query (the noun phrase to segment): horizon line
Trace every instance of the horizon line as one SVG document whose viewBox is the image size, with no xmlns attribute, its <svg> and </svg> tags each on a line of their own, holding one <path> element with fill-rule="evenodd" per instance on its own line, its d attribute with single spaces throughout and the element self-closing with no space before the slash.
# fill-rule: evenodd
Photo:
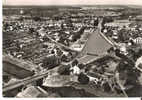
<svg viewBox="0 0 142 100">
<path fill-rule="evenodd" d="M 2 6 L 93 6 L 102 5 L 106 5 L 119 6 L 126 6 L 130 5 L 135 6 L 142 6 L 142 4 L 55 4 L 57 5 L 51 4 L 47 4 L 43 5 L 45 4 L 38 5 L 40 4 L 29 5 L 31 4 L 27 5 L 29 4 L 23 5 L 16 5 L 6 4 L 2 4 Z"/>
</svg>

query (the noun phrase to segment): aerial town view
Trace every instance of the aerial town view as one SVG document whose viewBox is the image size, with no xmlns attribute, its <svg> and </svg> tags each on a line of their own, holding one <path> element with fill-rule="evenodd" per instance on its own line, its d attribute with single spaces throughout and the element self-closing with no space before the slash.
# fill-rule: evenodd
<svg viewBox="0 0 142 100">
<path fill-rule="evenodd" d="M 85 5 L 49 6 L 9 6 L 3 5 L 3 43 L 3 54 L 2 59 L 3 64 L 2 79 L 3 77 L 2 86 L 3 97 L 24 98 L 36 98 L 45 97 L 47 98 L 52 97 L 56 98 L 63 97 L 142 97 L 142 6 L 126 5 Z"/>
</svg>

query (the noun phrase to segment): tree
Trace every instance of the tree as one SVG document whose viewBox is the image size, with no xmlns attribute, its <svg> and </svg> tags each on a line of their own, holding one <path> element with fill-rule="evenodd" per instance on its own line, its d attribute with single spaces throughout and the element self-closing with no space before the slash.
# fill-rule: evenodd
<svg viewBox="0 0 142 100">
<path fill-rule="evenodd" d="M 86 66 L 85 65 L 81 63 L 82 64 L 78 64 L 78 66 L 81 70 L 82 69 Z"/>
<path fill-rule="evenodd" d="M 73 34 L 72 40 L 75 41 L 80 38 L 83 33 L 84 33 L 85 27 L 81 27 L 79 31 L 74 33 Z"/>
<path fill-rule="evenodd" d="M 36 16 L 37 17 L 33 17 L 33 20 L 36 21 L 41 21 L 41 18 Z"/>
<path fill-rule="evenodd" d="M 119 74 L 120 79 L 119 77 L 120 80 L 120 82 L 122 78 L 124 82 L 125 79 L 125 83 L 123 84 L 125 88 L 126 87 L 128 89 L 130 89 L 129 86 L 135 87 L 134 86 L 139 84 L 139 80 L 138 79 L 140 76 L 140 71 L 139 71 L 133 67 L 135 66 L 130 64 L 132 63 L 127 62 L 127 59 L 126 61 L 122 60 L 121 61 L 117 67 L 117 69 L 116 69 Z"/>
<path fill-rule="evenodd" d="M 22 21 L 25 19 L 22 17 L 23 16 L 19 17 L 19 19 L 17 20 Z"/>
<path fill-rule="evenodd" d="M 58 70 L 58 73 L 61 75 L 70 75 L 70 65 L 65 65 L 61 66 Z"/>
<path fill-rule="evenodd" d="M 105 82 L 103 85 L 104 91 L 107 92 L 111 91 L 111 89 L 108 82 Z"/>
<path fill-rule="evenodd" d="M 31 33 L 35 32 L 35 29 L 33 28 L 29 28 L 29 33 Z"/>
<path fill-rule="evenodd" d="M 94 20 L 94 26 L 98 26 L 99 21 L 98 18 Z"/>
<path fill-rule="evenodd" d="M 104 17 L 103 20 L 102 24 L 104 25 L 106 23 L 113 22 L 113 18 L 111 17 Z"/>
<path fill-rule="evenodd" d="M 72 62 L 72 66 L 74 66 L 78 64 L 79 63 L 77 59 L 76 59 Z"/>
<path fill-rule="evenodd" d="M 78 81 L 82 84 L 88 84 L 89 82 L 89 77 L 82 73 L 80 73 L 78 77 Z"/>
<path fill-rule="evenodd" d="M 59 60 L 56 56 L 52 54 L 53 55 L 50 55 L 44 58 L 42 62 L 42 64 L 43 62 L 42 67 L 46 68 L 51 69 L 55 67 L 60 64 Z"/>
</svg>

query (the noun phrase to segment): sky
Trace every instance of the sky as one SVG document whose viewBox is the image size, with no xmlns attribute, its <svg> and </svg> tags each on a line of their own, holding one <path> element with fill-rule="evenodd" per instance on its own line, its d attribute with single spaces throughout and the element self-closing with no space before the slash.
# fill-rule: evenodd
<svg viewBox="0 0 142 100">
<path fill-rule="evenodd" d="M 133 5 L 142 5 L 142 0 L 3 0 L 3 4 L 6 5 L 97 5 L 101 4 L 99 5 L 107 4 L 122 5 L 130 4 Z"/>
</svg>

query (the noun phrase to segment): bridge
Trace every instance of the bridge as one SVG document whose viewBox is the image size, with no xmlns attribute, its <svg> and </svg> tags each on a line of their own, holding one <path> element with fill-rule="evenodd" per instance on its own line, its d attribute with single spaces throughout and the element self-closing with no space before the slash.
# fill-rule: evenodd
<svg viewBox="0 0 142 100">
<path fill-rule="evenodd" d="M 43 72 L 39 72 L 39 73 L 32 76 L 30 76 L 26 78 L 19 80 L 13 83 L 8 84 L 3 86 L 3 93 L 8 91 L 12 90 L 21 86 L 24 86 L 29 84 L 33 82 L 48 76 L 50 74 L 51 76 L 52 72 L 54 75 L 57 71 L 59 67 L 60 68 L 62 66 L 58 66 L 50 70 Z"/>
</svg>

